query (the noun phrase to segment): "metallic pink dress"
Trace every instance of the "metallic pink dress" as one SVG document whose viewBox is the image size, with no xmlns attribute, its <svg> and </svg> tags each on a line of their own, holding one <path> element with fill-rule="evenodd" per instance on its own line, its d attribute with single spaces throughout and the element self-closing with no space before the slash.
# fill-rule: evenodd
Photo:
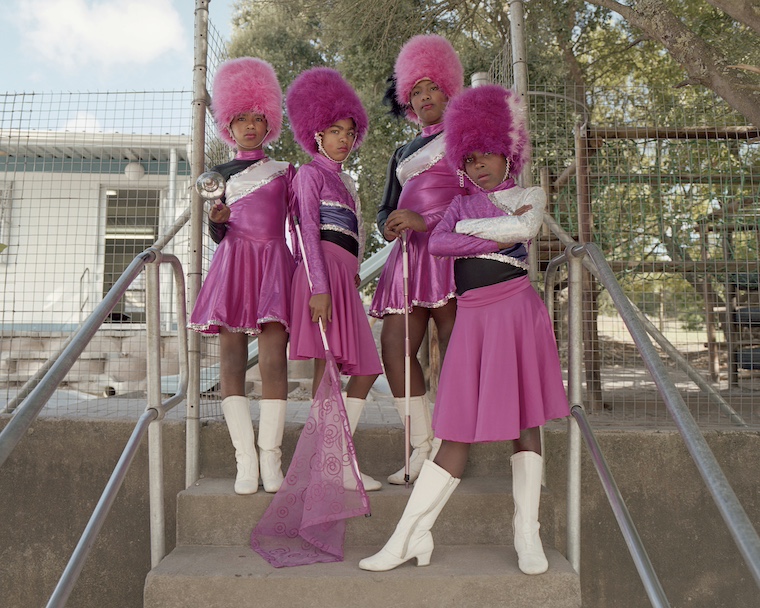
<svg viewBox="0 0 760 608">
<path fill-rule="evenodd" d="M 222 327 L 230 331 L 256 335 L 261 332 L 262 324 L 277 321 L 289 329 L 291 285 L 295 262 L 286 242 L 285 233 L 286 220 L 294 203 L 291 186 L 296 170 L 288 163 L 270 160 L 260 151 L 238 154 L 237 160 L 227 164 L 247 164 L 241 161 L 255 161 L 228 178 L 224 201 L 229 205 L 231 214 L 226 226 L 226 232 L 215 253 L 191 315 L 188 327 L 200 332 L 214 334 Z"/>
<path fill-rule="evenodd" d="M 453 261 L 449 258 L 436 258 L 427 251 L 430 234 L 441 219 L 453 198 L 466 192 L 444 158 L 442 124 L 424 128 L 420 137 L 398 151 L 389 168 L 390 188 L 386 188 L 386 198 L 396 198 L 394 192 L 400 191 L 396 208 L 412 210 L 422 215 L 427 226 L 427 232 L 410 232 L 408 241 L 409 261 L 409 298 L 411 306 L 430 308 L 441 307 L 455 296 L 453 273 Z M 388 314 L 403 314 L 403 274 L 401 240 L 397 239 L 381 274 L 369 314 L 379 319 Z M 386 200 L 383 207 L 386 211 L 394 206 L 394 200 Z M 413 145 L 420 139 L 427 140 L 423 146 Z M 410 155 L 405 154 L 409 149 L 415 150 Z"/>
<path fill-rule="evenodd" d="M 325 353 L 317 323 L 312 322 L 309 307 L 309 300 L 312 294 L 330 294 L 332 302 L 332 322 L 327 324 L 326 333 L 331 351 L 344 376 L 381 374 L 383 370 L 364 307 L 355 284 L 355 278 L 359 271 L 359 260 L 363 250 L 363 228 L 360 221 L 361 213 L 352 178 L 343 172 L 340 164 L 318 155 L 309 163 L 300 168 L 293 185 L 297 195 L 301 230 L 313 288 L 309 287 L 304 264 L 299 264 L 294 275 L 292 301 L 292 325 L 289 357 L 293 360 L 318 358 L 325 359 Z M 354 253 L 328 239 L 344 240 L 335 236 L 346 237 L 349 243 L 357 246 Z"/>
<path fill-rule="evenodd" d="M 543 302 L 531 284 L 526 272 L 527 242 L 534 237 L 543 217 L 543 202 L 519 197 L 536 195 L 540 200 L 543 195 L 539 188 L 520 189 L 510 179 L 493 191 L 455 198 L 445 216 L 433 232 L 429 243 L 432 254 L 455 258 L 458 292 L 466 282 L 473 286 L 457 296 L 457 315 L 441 373 L 433 419 L 434 436 L 442 439 L 466 443 L 513 440 L 518 438 L 521 430 L 541 426 L 548 420 L 569 416 L 569 411 L 552 324 Z M 510 237 L 480 238 L 468 231 L 467 220 L 475 220 L 480 227 L 491 228 L 498 221 L 510 231 Z M 518 217 L 510 214 L 525 203 L 532 205 L 532 212 Z M 517 243 L 512 247 L 500 251 L 497 242 Z"/>
</svg>

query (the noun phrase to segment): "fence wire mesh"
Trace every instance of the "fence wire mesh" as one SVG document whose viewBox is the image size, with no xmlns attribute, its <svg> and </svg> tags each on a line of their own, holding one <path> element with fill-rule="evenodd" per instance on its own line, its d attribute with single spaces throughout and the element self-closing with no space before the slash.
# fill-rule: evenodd
<svg viewBox="0 0 760 608">
<path fill-rule="evenodd" d="M 69 336 L 100 302 L 104 295 L 136 255 L 161 239 L 189 206 L 192 183 L 190 164 L 192 112 L 192 72 L 188 72 L 187 90 L 169 91 L 70 93 L 25 93 L 0 95 L 0 245 L 7 246 L 0 254 L 0 410 L 13 400 L 22 385 L 63 345 Z M 132 285 L 46 407 L 43 414 L 134 418 L 145 408 L 146 347 L 145 330 L 145 286 L 143 273 Z M 161 267 L 162 375 L 178 374 L 175 295 L 169 266 Z M 183 226 L 162 250 L 178 256 L 187 272 L 189 257 L 189 229 Z M 226 56 L 226 43 L 211 24 L 208 33 L 209 75 Z M 204 344 L 204 355 L 218 360 L 218 348 Z M 210 246 L 205 245 L 204 258 L 211 258 Z M 171 415 L 183 416 L 181 407 Z"/>
<path fill-rule="evenodd" d="M 760 410 L 752 403 L 760 384 L 760 301 L 758 281 L 759 231 L 760 135 L 712 95 L 692 88 L 664 89 L 637 87 L 583 90 L 532 83 L 528 95 L 533 148 L 533 180 L 549 192 L 551 214 L 576 239 L 584 227 L 601 248 L 629 297 L 705 378 L 710 379 L 748 424 L 760 424 Z M 189 153 L 192 97 L 188 73 L 188 91 L 21 94 L 0 95 L 0 244 L 8 246 L 0 255 L 0 405 L 4 405 L 101 300 L 104 293 L 133 257 L 163 235 L 189 205 L 192 182 Z M 131 417 L 145 406 L 144 283 L 138 279 L 67 378 L 57 399 L 46 407 L 46 413 Z M 597 286 L 587 363 L 592 372 L 587 406 L 598 423 L 668 426 L 670 418 L 607 292 Z M 169 271 L 162 273 L 163 375 L 176 374 L 175 316 Z M 672 362 L 665 358 L 682 393 L 702 425 L 731 425 Z M 590 215 L 579 216 L 575 131 L 584 124 L 589 157 Z M 228 147 L 219 141 L 211 116 L 207 116 L 206 167 L 230 160 Z M 226 43 L 211 26 L 208 35 L 208 83 L 227 54 Z M 561 281 L 557 289 L 557 329 L 560 351 L 566 359 L 566 293 Z M 546 231 L 537 240 L 541 270 L 564 247 Z M 490 79 L 511 87 L 512 77 L 508 47 L 493 63 Z M 210 381 L 204 384 L 201 417 L 220 416 L 217 385 Z M 209 370 L 220 362 L 217 338 L 201 337 L 202 367 Z M 184 227 L 167 246 L 188 267 L 189 234 Z M 207 235 L 203 246 L 204 276 L 215 248 Z M 255 391 L 255 371 L 250 371 L 251 389 Z"/>
<path fill-rule="evenodd" d="M 760 150 L 760 132 L 710 92 L 693 88 L 618 87 L 613 89 L 546 86 L 531 83 L 528 96 L 532 136 L 534 184 L 542 184 L 550 197 L 550 213 L 572 237 L 587 234 L 603 251 L 628 297 L 704 377 L 710 380 L 748 425 L 760 424 L 760 412 L 754 404 L 760 385 L 760 296 L 758 291 Z M 671 419 L 609 295 L 596 284 L 595 326 L 586 329 L 597 338 L 586 344 L 586 404 L 597 424 L 625 422 L 649 426 L 669 425 Z M 731 423 L 659 348 L 680 392 L 701 425 L 722 425 Z M 579 203 L 575 132 L 581 129 L 588 157 L 588 212 Z M 491 80 L 511 87 L 512 77 L 508 50 L 492 64 Z M 558 285 L 558 341 L 564 358 L 567 350 L 565 291 Z M 545 232 L 537 242 L 543 264 L 564 247 Z"/>
</svg>

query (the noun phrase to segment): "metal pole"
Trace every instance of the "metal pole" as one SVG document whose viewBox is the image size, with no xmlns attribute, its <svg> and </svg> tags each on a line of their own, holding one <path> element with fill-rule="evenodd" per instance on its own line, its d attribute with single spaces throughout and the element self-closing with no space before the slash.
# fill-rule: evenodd
<svg viewBox="0 0 760 608">
<path fill-rule="evenodd" d="M 177 210 L 177 201 L 178 157 L 176 148 L 171 148 L 169 160 L 169 187 L 167 195 L 168 208 L 166 212 L 168 216 L 165 220 L 166 231 L 170 230 L 176 218 Z M 167 299 L 165 305 L 167 311 L 173 312 L 176 309 L 173 300 L 174 291 L 171 277 L 165 280 L 166 287 L 165 292 Z M 172 315 L 170 314 L 166 316 L 166 323 L 165 330 L 171 331 Z M 167 249 L 167 253 L 174 251 L 173 242 Z"/>
<path fill-rule="evenodd" d="M 582 260 L 583 251 L 578 255 L 573 247 L 568 247 L 565 253 L 568 263 L 568 284 L 569 288 L 568 317 L 568 393 L 571 409 L 582 408 L 583 323 L 582 278 L 583 273 Z M 568 561 L 580 575 L 581 545 L 581 440 L 580 431 L 574 418 L 568 418 L 568 470 L 567 543 Z"/>
<path fill-rule="evenodd" d="M 511 48 L 512 52 L 513 90 L 521 97 L 527 115 L 529 111 L 527 53 L 525 33 L 524 10 L 524 0 L 508 0 Z M 538 278 L 537 248 L 529 246 L 528 251 L 529 276 L 531 282 L 536 285 Z M 533 185 L 530 163 L 526 163 L 517 179 L 519 185 L 526 188 Z"/>
<path fill-rule="evenodd" d="M 206 85 L 208 46 L 208 10 L 209 0 L 196 0 L 195 9 L 195 34 L 193 80 L 193 112 L 191 160 L 191 168 L 193 176 L 197 176 L 204 172 L 205 160 L 205 124 L 208 100 L 208 94 Z M 190 332 L 188 339 L 189 373 L 186 419 L 186 464 L 185 484 L 188 488 L 199 478 L 200 408 L 200 366 L 201 362 L 200 335 L 196 332 Z M 203 198 L 193 189 L 191 207 L 190 240 L 190 260 L 187 278 L 188 296 L 187 310 L 191 311 L 195 305 L 201 285 L 203 240 L 202 236 L 203 218 Z"/>
<path fill-rule="evenodd" d="M 410 404 L 411 396 L 411 357 L 410 338 L 409 315 L 409 295 L 408 288 L 409 266 L 408 243 L 407 231 L 405 229 L 401 234 L 402 244 L 403 290 L 404 316 L 404 323 L 405 335 L 404 343 L 405 347 L 404 360 L 405 380 L 404 385 L 405 407 L 405 470 L 404 475 L 405 487 L 408 488 L 410 481 L 410 463 L 411 429 Z"/>
<path fill-rule="evenodd" d="M 151 423 L 148 430 L 149 448 L 149 480 L 151 559 L 152 568 L 157 566 L 165 554 L 165 539 L 162 438 L 161 377 L 160 361 L 161 343 L 160 318 L 160 259 L 146 267 L 146 305 L 147 361 L 147 408 L 155 409 L 159 414 L 159 419 Z"/>
</svg>

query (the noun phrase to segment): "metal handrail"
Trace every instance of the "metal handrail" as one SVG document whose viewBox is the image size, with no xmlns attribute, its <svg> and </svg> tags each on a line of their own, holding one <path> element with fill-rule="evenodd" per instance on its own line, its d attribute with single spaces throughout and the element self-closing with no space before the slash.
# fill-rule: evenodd
<svg viewBox="0 0 760 608">
<path fill-rule="evenodd" d="M 569 371 L 569 394 L 572 414 L 582 429 L 584 438 L 591 452 L 594 463 L 652 605 L 667 606 L 667 601 L 620 494 L 588 424 L 581 402 L 582 319 L 580 278 L 582 265 L 590 263 L 595 275 L 607 290 L 632 337 L 687 447 L 725 522 L 756 581 L 760 588 L 760 539 L 715 458 L 648 336 L 650 329 L 640 317 L 642 313 L 630 302 L 598 247 L 594 243 L 579 244 L 571 239 L 564 254 L 551 261 L 547 269 L 545 297 L 548 306 L 552 306 L 551 289 L 557 267 L 564 262 L 569 263 L 569 335 L 568 339 Z M 578 443 L 574 441 L 578 426 L 569 421 L 568 518 L 568 558 L 578 571 L 580 562 L 580 463 Z"/>
<path fill-rule="evenodd" d="M 646 330 L 671 359 L 707 396 L 710 401 L 719 407 L 734 424 L 744 427 L 748 426 L 743 419 L 720 394 L 711 383 L 706 380 L 701 373 L 684 358 L 672 344 L 635 304 L 631 303 L 638 319 L 643 323 Z M 545 213 L 544 222 L 554 235 L 566 246 L 574 246 L 578 244 L 556 221 L 550 214 Z M 558 267 L 566 261 L 563 254 L 551 260 L 545 272 L 545 284 L 548 288 L 556 283 L 554 279 Z M 593 263 L 584 256 L 583 265 L 597 280 L 601 280 Z M 546 304 L 550 314 L 550 318 L 554 318 L 553 311 L 554 299 L 546 299 Z"/>
<path fill-rule="evenodd" d="M 150 509 L 151 519 L 151 554 L 153 567 L 163 558 L 165 542 L 161 426 L 154 424 L 162 420 L 167 412 L 185 399 L 187 393 L 188 379 L 187 333 L 184 321 L 178 324 L 180 380 L 178 393 L 161 402 L 160 377 L 160 285 L 158 268 L 162 261 L 169 263 L 174 271 L 178 314 L 183 321 L 186 317 L 185 300 L 185 285 L 181 264 L 176 256 L 163 254 L 153 247 L 137 255 L 96 308 L 72 336 L 58 358 L 50 366 L 48 371 L 18 408 L 15 414 L 0 434 L 0 466 L 2 466 L 107 317 L 135 279 L 146 266 L 148 310 L 147 321 L 148 351 L 148 401 L 145 412 L 141 416 L 61 577 L 47 605 L 51 608 L 63 607 L 75 584 L 113 503 L 145 433 L 149 434 Z"/>
<path fill-rule="evenodd" d="M 134 259 L 95 309 L 74 334 L 67 346 L 50 366 L 44 377 L 28 395 L 4 429 L 0 433 L 0 467 L 1 467 L 65 377 L 97 331 L 146 264 L 156 260 L 157 250 L 149 249 L 136 256 Z"/>
<path fill-rule="evenodd" d="M 574 249 L 573 254 L 587 254 L 596 266 L 600 279 L 614 302 L 640 353 L 697 467 L 756 582 L 760 588 L 760 538 L 748 517 L 684 401 L 668 374 L 643 325 L 639 320 L 630 301 L 622 290 L 599 248 L 593 243 L 587 243 Z"/>
<path fill-rule="evenodd" d="M 25 383 L 11 400 L 10 399 L 1 413 L 12 413 L 25 399 L 29 395 L 45 376 L 55 362 L 59 360 L 66 349 L 77 334 L 72 332 L 66 339 L 56 352 L 52 353 L 48 358 Z M 158 238 L 150 249 L 161 251 L 185 225 L 190 219 L 190 208 L 188 207 L 175 221 L 165 234 Z M 175 391 L 179 381 L 175 381 L 165 393 L 171 393 Z"/>
<path fill-rule="evenodd" d="M 126 274 L 133 280 L 146 264 L 147 326 L 148 349 L 147 372 L 148 403 L 145 410 L 139 419 L 72 555 L 47 604 L 47 608 L 59 608 L 64 606 L 79 577 L 97 536 L 105 521 L 142 440 L 147 431 L 149 442 L 149 479 L 151 546 L 151 563 L 154 568 L 165 554 L 164 498 L 163 477 L 162 429 L 160 422 L 168 411 L 183 401 L 187 394 L 188 378 L 187 331 L 184 323 L 178 323 L 179 359 L 181 380 L 178 392 L 165 400 L 161 401 L 160 372 L 160 290 L 159 265 L 163 262 L 170 263 L 174 272 L 178 318 L 185 320 L 186 315 L 185 302 L 185 284 L 181 264 L 175 255 L 162 255 L 158 250 L 152 248 L 138 255 L 122 276 L 107 294 L 106 299 L 118 287 L 120 298 L 132 282 L 124 280 Z M 45 377 L 39 385 L 39 389 L 51 381 Z M 78 344 L 76 338 L 72 343 L 72 349 Z M 140 268 L 136 273 L 129 270 Z"/>
<path fill-rule="evenodd" d="M 658 578 L 618 487 L 616 483 L 590 425 L 583 406 L 575 404 L 571 409 L 571 413 L 579 427 L 584 440 L 587 446 L 615 517 L 619 525 L 630 554 L 633 560 L 652 605 L 665 607 L 670 605 Z"/>
<path fill-rule="evenodd" d="M 566 252 L 551 262 L 546 277 L 545 299 L 550 301 L 553 270 L 561 263 L 568 262 L 569 307 L 568 314 L 568 341 L 569 375 L 568 391 L 573 419 L 568 420 L 568 557 L 576 569 L 580 572 L 580 539 L 581 477 L 580 440 L 582 436 L 590 452 L 592 459 L 607 497 L 651 604 L 660 608 L 666 608 L 670 605 L 619 490 L 586 417 L 582 404 L 582 355 L 583 351 L 582 280 L 582 265 L 583 253 L 577 254 L 578 249 L 568 245 Z"/>
</svg>

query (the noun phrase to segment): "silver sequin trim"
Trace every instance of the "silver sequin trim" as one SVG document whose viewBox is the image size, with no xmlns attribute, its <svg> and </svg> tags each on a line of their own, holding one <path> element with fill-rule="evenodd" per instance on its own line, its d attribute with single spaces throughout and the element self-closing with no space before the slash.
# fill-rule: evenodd
<svg viewBox="0 0 760 608">
<path fill-rule="evenodd" d="M 407 165 L 415 160 L 418 156 L 431 153 L 430 147 L 441 144 L 444 139 L 436 138 L 407 157 L 397 166 L 396 173 L 402 188 L 413 178 L 428 170 L 443 158 L 445 154 L 445 148 L 443 148 L 436 154 L 422 167 L 418 170 L 408 175 L 405 180 L 401 184 L 401 175 L 404 169 Z"/>
<path fill-rule="evenodd" d="M 490 193 L 487 195 L 490 202 L 495 206 L 506 213 L 508 216 L 512 216 L 515 210 L 507 206 L 505 202 L 500 201 L 500 197 L 495 193 Z M 514 198 L 513 196 L 509 198 Z"/>
<path fill-rule="evenodd" d="M 444 306 L 452 299 L 456 297 L 456 292 L 451 292 L 441 300 L 434 302 L 424 302 L 417 300 L 413 300 L 409 312 L 412 312 L 411 307 L 431 308 L 440 308 Z M 377 318 L 381 318 L 389 314 L 404 314 L 404 308 L 393 308 L 389 307 L 380 311 L 370 310 L 369 315 Z"/>
<path fill-rule="evenodd" d="M 407 179 L 401 184 L 402 188 L 412 179 L 417 176 L 423 173 L 431 168 L 442 159 L 443 159 L 446 153 L 442 152 L 433 157 L 427 164 L 422 167 L 417 171 L 408 175 Z M 413 157 L 419 152 L 425 148 L 419 150 L 409 157 L 402 162 L 408 161 Z"/>
<path fill-rule="evenodd" d="M 233 197 L 227 198 L 227 204 L 231 205 L 252 192 L 266 185 L 275 179 L 286 174 L 287 168 L 278 170 L 262 179 L 251 184 L 244 190 Z M 233 176 L 235 179 L 239 179 L 243 176 L 252 171 L 261 167 L 272 160 L 270 159 L 264 159 L 264 163 L 256 163 Z"/>
<path fill-rule="evenodd" d="M 456 256 L 456 259 L 470 259 L 475 258 L 492 260 L 508 264 L 525 270 L 529 270 L 529 265 L 516 258 L 502 254 L 496 253 L 487 253 L 489 254 L 484 254 L 469 256 Z"/>
<path fill-rule="evenodd" d="M 341 180 L 352 198 L 356 209 L 354 212 L 357 218 L 358 227 L 358 233 L 357 240 L 359 244 L 358 259 L 360 262 L 363 260 L 365 247 L 366 233 L 364 227 L 363 221 L 361 200 L 357 191 L 355 182 L 352 177 L 345 172 L 341 172 L 340 175 Z"/>
<path fill-rule="evenodd" d="M 359 239 L 357 234 L 341 226 L 332 224 L 321 224 L 320 227 L 321 230 L 326 230 L 335 231 L 344 234 L 353 238 L 354 238 L 358 243 Z"/>
<path fill-rule="evenodd" d="M 260 334 L 262 330 L 257 327 L 249 328 L 231 327 L 221 321 L 215 320 L 211 320 L 206 323 L 202 324 L 189 323 L 187 326 L 188 328 L 198 332 L 205 332 L 212 326 L 222 327 L 232 333 L 244 333 L 251 336 L 256 336 Z M 289 326 L 283 319 L 275 317 L 266 317 L 256 321 L 261 325 L 268 323 L 275 322 L 282 324 L 288 333 L 290 330 Z"/>
<path fill-rule="evenodd" d="M 341 203 L 337 201 L 325 200 L 320 200 L 320 205 L 331 207 L 336 207 L 345 209 L 349 211 L 356 216 L 356 211 L 348 205 Z"/>
</svg>

